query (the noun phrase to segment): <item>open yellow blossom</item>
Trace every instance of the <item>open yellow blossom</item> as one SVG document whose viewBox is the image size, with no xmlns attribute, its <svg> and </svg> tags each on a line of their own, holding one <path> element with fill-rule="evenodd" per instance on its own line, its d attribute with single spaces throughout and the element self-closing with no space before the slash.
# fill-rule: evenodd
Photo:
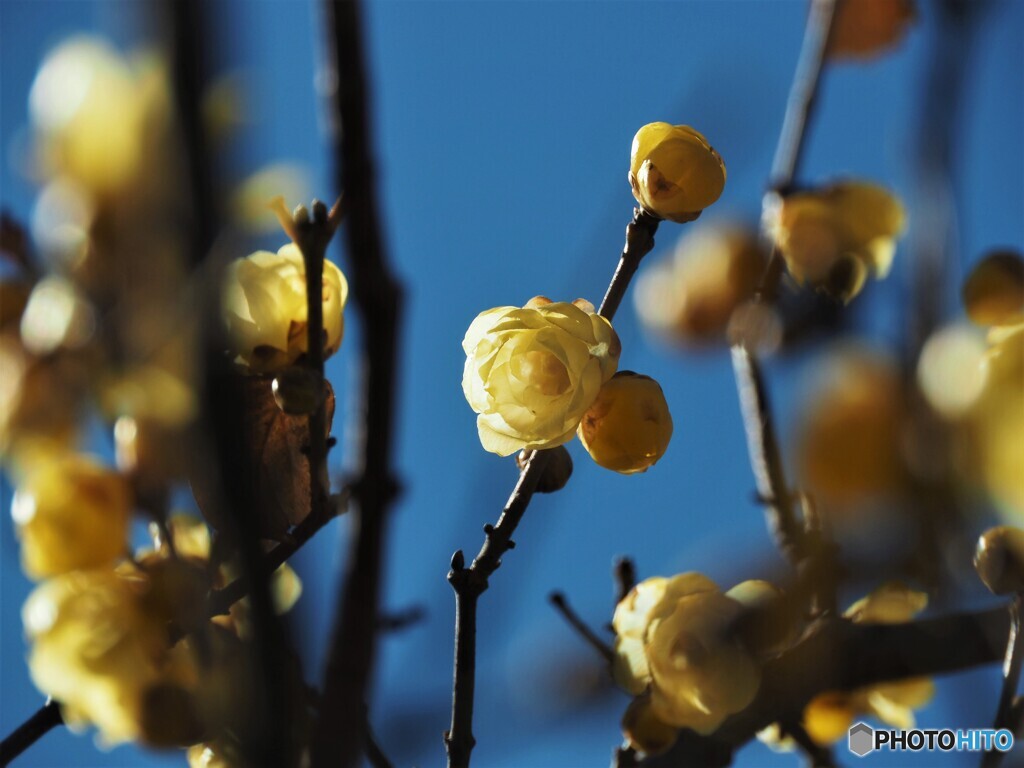
<svg viewBox="0 0 1024 768">
<path fill-rule="evenodd" d="M 42 584 L 32 593 L 23 608 L 23 622 L 30 641 L 29 668 L 34 684 L 44 693 L 60 701 L 65 721 L 75 729 L 92 723 L 97 727 L 104 742 L 113 744 L 138 738 L 142 696 L 146 688 L 159 679 L 158 661 L 167 644 L 166 625 L 143 611 L 137 598 L 137 583 L 110 570 L 68 572 Z"/>
<path fill-rule="evenodd" d="M 783 254 L 790 274 L 800 283 L 808 283 L 839 300 L 847 303 L 860 292 L 868 274 L 880 280 L 889 274 L 895 252 L 895 240 L 905 229 L 905 212 L 899 200 L 881 186 L 863 182 L 847 181 L 789 195 L 766 207 L 763 225 Z"/>
<path fill-rule="evenodd" d="M 617 681 L 634 695 L 646 691 L 650 698 L 650 710 L 643 713 L 643 721 L 653 718 L 667 726 L 690 728 L 702 734 L 712 733 L 726 717 L 745 708 L 753 699 L 760 685 L 760 668 L 757 660 L 736 632 L 735 625 L 749 598 L 759 601 L 764 591 L 758 586 L 722 593 L 714 582 L 697 573 L 685 573 L 669 579 L 649 579 L 639 584 L 617 607 L 613 623 L 617 636 L 613 669 Z"/>
<path fill-rule="evenodd" d="M 23 568 L 30 577 L 39 579 L 77 569 L 110 565 L 126 551 L 131 499 L 127 485 L 119 475 L 86 457 L 69 454 L 60 458 L 37 464 L 19 486 L 13 498 L 11 511 L 21 540 Z"/>
<path fill-rule="evenodd" d="M 666 451 L 673 432 L 672 418 L 660 385 L 652 378 L 627 371 L 620 371 L 601 388 L 597 398 L 584 415 L 577 432 L 581 442 L 596 463 L 605 468 L 625 474 L 644 472 L 658 461 Z"/>
<path fill-rule="evenodd" d="M 689 126 L 655 122 L 643 126 L 635 135 L 632 144 L 629 179 L 634 197 L 643 209 L 658 217 L 682 223 L 694 220 L 721 196 L 726 180 L 726 169 L 721 157 L 701 134 Z"/>
<path fill-rule="evenodd" d="M 505 457 L 521 449 L 544 449 L 564 444 L 572 438 L 584 414 L 597 397 L 602 386 L 616 371 L 621 345 L 609 321 L 595 313 L 593 305 L 582 300 L 573 303 L 555 302 L 538 296 L 521 308 L 508 306 L 487 310 L 476 317 L 467 331 L 462 345 L 467 356 L 462 381 L 465 398 L 478 415 L 477 424 L 481 445 L 489 451 Z"/>
<path fill-rule="evenodd" d="M 252 372 L 269 372 L 279 370 L 293 363 L 308 350 L 305 268 L 301 252 L 295 244 L 287 244 L 276 252 L 260 251 L 231 263 L 226 271 L 223 298 L 223 312 L 232 354 Z M 342 339 L 344 327 L 343 312 L 348 296 L 347 280 L 339 268 L 326 260 L 323 269 L 323 322 L 325 334 L 324 351 L 326 357 L 338 350 Z"/>
</svg>

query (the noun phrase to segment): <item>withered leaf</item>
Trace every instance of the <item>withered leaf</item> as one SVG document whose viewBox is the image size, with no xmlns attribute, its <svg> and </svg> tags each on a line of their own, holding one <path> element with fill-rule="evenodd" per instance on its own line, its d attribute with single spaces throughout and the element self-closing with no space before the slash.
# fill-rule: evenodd
<svg viewBox="0 0 1024 768">
<path fill-rule="evenodd" d="M 300 523 L 311 511 L 310 470 L 305 449 L 309 442 L 308 416 L 284 414 L 275 401 L 272 390 L 273 375 L 238 375 L 230 385 L 237 393 L 241 407 L 239 411 L 244 422 L 238 428 L 240 459 L 251 490 L 247 503 L 250 508 L 245 513 L 257 521 L 260 538 L 281 541 L 291 527 Z M 208 479 L 195 474 L 192 479 L 192 489 L 203 515 L 214 528 L 225 531 L 222 513 L 211 501 L 214 497 L 209 492 Z M 330 383 L 325 380 L 326 391 L 325 404 L 326 437 L 330 433 L 335 407 L 335 397 Z"/>
</svg>

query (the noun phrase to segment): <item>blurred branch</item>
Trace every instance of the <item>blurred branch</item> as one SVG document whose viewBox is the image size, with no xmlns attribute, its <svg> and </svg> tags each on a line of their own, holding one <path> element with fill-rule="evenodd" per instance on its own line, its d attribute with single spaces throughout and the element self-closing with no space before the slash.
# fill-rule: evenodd
<svg viewBox="0 0 1024 768">
<path fill-rule="evenodd" d="M 500 567 L 502 556 L 515 546 L 512 537 L 528 506 L 542 474 L 548 457 L 544 450 L 530 452 L 521 463 L 522 469 L 518 480 L 496 524 L 484 526 L 485 541 L 476 557 L 467 569 L 462 550 L 457 551 L 452 558 L 448 579 L 456 595 L 455 648 L 451 726 L 444 736 L 449 768 L 466 768 L 470 763 L 471 752 L 476 743 L 472 731 L 475 683 L 476 618 L 478 597 L 487 589 L 489 577 Z M 600 315 L 612 320 L 643 257 L 654 247 L 654 235 L 661 220 L 636 208 L 626 231 L 626 240 L 616 268 L 599 310 Z"/>
<path fill-rule="evenodd" d="M 766 508 L 767 523 L 782 553 L 797 567 L 814 558 L 824 560 L 817 548 L 807 545 L 819 541 L 821 536 L 807 537 L 794 508 L 792 492 L 787 483 L 760 364 L 754 351 L 745 344 L 733 346 L 732 360 L 746 431 L 751 464 L 756 478 L 758 492 Z M 799 169 L 808 130 L 820 85 L 837 0 L 812 0 L 800 54 L 789 97 L 771 173 L 771 194 L 783 193 L 790 188 Z M 775 247 L 756 295 L 756 301 L 774 301 L 785 263 Z"/>
<path fill-rule="evenodd" d="M 346 231 L 353 301 L 363 320 L 366 373 L 361 474 L 352 485 L 355 502 L 353 548 L 349 554 L 326 665 L 323 702 L 311 742 L 311 766 L 355 766 L 365 750 L 366 732 L 363 713 L 374 664 L 387 512 L 399 489 L 392 466 L 397 347 L 403 293 L 387 262 L 376 198 L 376 174 L 371 151 L 370 111 L 362 28 L 362 6 L 358 0 L 324 0 L 328 37 L 325 81 L 333 85 L 332 111 L 338 186 L 344 191 L 348 211 Z"/>
<path fill-rule="evenodd" d="M 744 710 L 730 717 L 710 736 L 701 736 L 688 729 L 682 730 L 675 744 L 667 753 L 638 762 L 645 768 L 674 768 L 680 765 L 729 765 L 731 753 L 753 739 L 760 730 L 776 722 L 799 722 L 808 701 L 824 691 L 849 691 L 884 682 L 954 672 L 1001 660 L 1010 617 L 1006 606 L 983 611 L 960 613 L 902 624 L 860 624 L 834 617 L 821 619 L 801 641 L 764 667 L 760 688 L 753 702 Z M 708 764 L 699 756 L 722 755 L 722 760 Z"/>
<path fill-rule="evenodd" d="M 835 768 L 836 764 L 832 755 L 831 749 L 826 746 L 820 745 L 809 735 L 804 727 L 798 722 L 792 722 L 783 726 L 784 733 L 793 739 L 807 758 L 811 768 Z"/>
<path fill-rule="evenodd" d="M 615 654 L 611 647 L 603 640 L 584 622 L 569 604 L 564 593 L 555 591 L 549 595 L 549 601 L 552 605 L 575 631 L 589 645 L 610 665 L 614 662 Z"/>
</svg>

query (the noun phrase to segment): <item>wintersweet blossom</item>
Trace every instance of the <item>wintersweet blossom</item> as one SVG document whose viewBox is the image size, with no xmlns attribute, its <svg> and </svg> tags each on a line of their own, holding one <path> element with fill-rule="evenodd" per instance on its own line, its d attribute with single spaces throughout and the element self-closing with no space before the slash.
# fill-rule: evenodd
<svg viewBox="0 0 1024 768">
<path fill-rule="evenodd" d="M 253 372 L 277 371 L 293 363 L 308 350 L 307 327 L 308 313 L 304 263 L 301 251 L 293 244 L 287 244 L 276 252 L 260 251 L 231 263 L 226 270 L 222 306 L 231 349 L 237 361 Z M 323 267 L 323 325 L 325 333 L 324 350 L 325 358 L 338 350 L 342 339 L 344 327 L 343 311 L 348 297 L 348 281 L 339 268 L 326 260 Z"/>
<path fill-rule="evenodd" d="M 562 445 L 572 438 L 586 410 L 593 404 L 602 386 L 615 373 L 621 348 L 619 340 L 609 321 L 595 313 L 593 305 L 580 299 L 572 304 L 536 297 L 522 307 L 503 306 L 480 313 L 469 327 L 462 345 L 467 356 L 462 381 L 465 397 L 478 416 L 477 423 L 480 441 L 485 449 L 504 457 L 522 449 L 542 449 Z"/>
<path fill-rule="evenodd" d="M 790 274 L 801 284 L 807 283 L 841 301 L 848 302 L 860 292 L 868 275 L 881 279 L 888 275 L 895 254 L 896 240 L 905 230 L 906 218 L 903 206 L 895 196 L 880 186 L 860 181 L 845 181 L 779 198 L 765 208 L 764 227 L 784 256 Z"/>
<path fill-rule="evenodd" d="M 629 179 L 634 197 L 643 209 L 658 217 L 682 223 L 694 220 L 721 196 L 726 180 L 726 169 L 721 157 L 711 146 L 704 136 L 689 126 L 655 122 L 643 126 L 636 134 L 632 143 Z"/>
<path fill-rule="evenodd" d="M 602 387 L 595 401 L 586 412 L 578 429 L 581 442 L 596 463 L 605 468 L 625 474 L 644 472 L 656 463 L 666 452 L 673 430 L 672 418 L 661 387 L 653 378 L 628 371 L 620 371 Z"/>
</svg>

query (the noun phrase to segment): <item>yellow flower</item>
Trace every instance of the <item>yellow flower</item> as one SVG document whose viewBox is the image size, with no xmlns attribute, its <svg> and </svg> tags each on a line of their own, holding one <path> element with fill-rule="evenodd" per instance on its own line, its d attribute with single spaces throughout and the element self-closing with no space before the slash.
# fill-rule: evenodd
<svg viewBox="0 0 1024 768">
<path fill-rule="evenodd" d="M 732 226 L 711 226 L 700 228 L 681 237 L 671 257 L 649 265 L 638 277 L 634 295 L 636 312 L 647 328 L 668 339 L 688 344 L 720 343 L 724 341 L 726 330 L 736 308 L 752 297 L 763 273 L 766 261 L 754 234 L 744 228 Z"/>
<path fill-rule="evenodd" d="M 734 631 L 734 624 L 744 610 L 746 599 L 760 600 L 763 595 L 762 587 L 741 585 L 724 595 L 713 582 L 700 574 L 688 573 L 668 579 L 650 579 L 638 585 L 617 607 L 613 623 L 617 634 L 614 670 L 617 681 L 633 694 L 650 691 L 650 713 L 643 713 L 668 726 L 690 728 L 702 734 L 712 733 L 726 717 L 745 708 L 753 699 L 760 684 L 760 670 L 757 660 Z"/>
<path fill-rule="evenodd" d="M 601 386 L 615 373 L 621 346 L 609 321 L 594 312 L 593 304 L 580 300 L 572 304 L 535 297 L 523 308 L 507 306 L 488 310 L 477 316 L 467 331 L 462 347 L 467 355 L 462 382 L 466 399 L 476 413 L 480 441 L 485 449 L 504 457 L 522 449 L 542 449 L 561 445 L 572 438 L 584 414 L 597 397 Z"/>
<path fill-rule="evenodd" d="M 147 132 L 153 127 L 148 121 L 165 96 L 165 90 L 143 71 L 137 71 L 104 40 L 78 35 L 64 41 L 47 55 L 34 81 L 29 98 L 29 111 L 39 142 L 39 148 L 47 174 L 65 173 L 91 192 L 102 195 L 119 191 L 140 173 L 146 161 Z"/>
<path fill-rule="evenodd" d="M 824 692 L 810 701 L 804 712 L 804 725 L 809 735 L 819 744 L 833 743 L 846 735 L 854 720 L 861 715 L 873 716 L 891 727 L 910 730 L 915 726 L 914 710 L 925 705 L 934 695 L 934 685 L 929 678 L 913 678 L 869 686 L 850 692 Z M 900 583 L 888 583 L 850 606 L 843 615 L 856 623 L 898 624 L 908 622 L 927 606 L 927 594 L 909 589 Z"/>
<path fill-rule="evenodd" d="M 870 58 L 898 44 L 904 38 L 909 27 L 916 19 L 914 3 L 910 0 L 844 0 L 837 4 L 829 46 L 829 56 L 836 58 Z"/>
<path fill-rule="evenodd" d="M 276 371 L 293 363 L 308 350 L 305 268 L 301 252 L 294 244 L 286 244 L 275 253 L 260 251 L 231 263 L 226 271 L 223 299 L 223 314 L 232 350 L 237 360 L 254 372 Z M 323 270 L 323 322 L 325 333 L 325 357 L 335 352 L 340 345 L 344 329 L 343 312 L 348 296 L 348 284 L 341 270 L 331 262 L 325 260 Z"/>
<path fill-rule="evenodd" d="M 895 240 L 905 230 L 905 213 L 900 201 L 883 188 L 869 183 L 851 181 L 837 183 L 814 190 L 792 194 L 778 200 L 765 209 L 764 226 L 783 254 L 791 275 L 801 284 L 806 282 L 846 303 L 859 293 L 868 274 L 882 280 L 889 273 L 895 251 Z"/>
<path fill-rule="evenodd" d="M 13 498 L 11 511 L 22 546 L 22 562 L 25 572 L 35 580 L 77 569 L 110 565 L 126 551 L 131 499 L 126 483 L 120 476 L 86 457 L 67 455 L 37 465 L 18 488 Z"/>
<path fill-rule="evenodd" d="M 825 359 L 814 373 L 801 415 L 796 443 L 798 472 L 803 486 L 826 502 L 842 505 L 885 494 L 898 487 L 901 477 L 900 430 L 904 412 L 899 370 L 891 359 L 873 351 L 853 346 L 838 349 Z"/>
<path fill-rule="evenodd" d="M 726 180 L 726 168 L 720 156 L 700 133 L 688 126 L 674 126 L 661 121 L 644 125 L 634 137 L 632 145 L 629 178 L 634 197 L 643 209 L 658 217 L 682 223 L 694 220 L 721 196 Z"/>
<path fill-rule="evenodd" d="M 628 371 L 621 371 L 604 384 L 594 402 L 584 415 L 577 432 L 581 442 L 596 463 L 603 467 L 625 474 L 644 472 L 661 458 L 667 449 L 673 430 L 673 422 L 661 388 L 654 379 Z"/>
<path fill-rule="evenodd" d="M 189 768 L 237 768 L 242 765 L 238 757 L 234 755 L 230 747 L 218 742 L 197 744 L 187 749 L 187 759 Z"/>
<path fill-rule="evenodd" d="M 23 608 L 23 621 L 31 646 L 28 664 L 33 683 L 44 693 L 60 701 L 65 721 L 75 729 L 91 723 L 97 727 L 104 742 L 112 744 L 136 739 L 139 734 L 140 707 L 144 690 L 159 679 L 157 661 L 167 645 L 166 626 L 141 610 L 137 597 L 137 581 L 109 571 L 74 571 L 45 582 L 30 595 Z"/>
</svg>

